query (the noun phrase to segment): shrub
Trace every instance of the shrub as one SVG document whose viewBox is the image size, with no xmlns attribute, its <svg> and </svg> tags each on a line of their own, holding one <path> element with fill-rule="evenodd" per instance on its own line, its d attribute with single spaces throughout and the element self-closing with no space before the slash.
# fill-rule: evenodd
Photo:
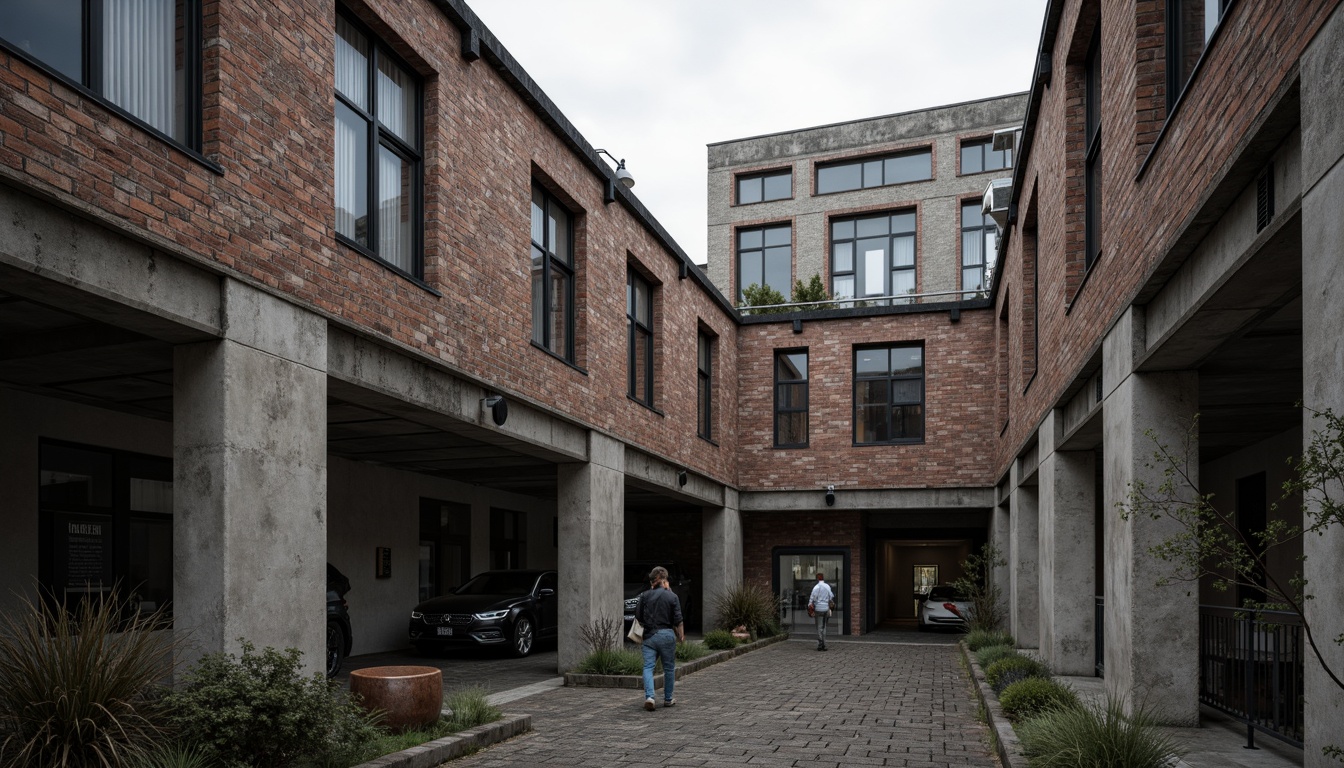
<svg viewBox="0 0 1344 768">
<path fill-rule="evenodd" d="M 642 674 L 643 664 L 642 653 L 639 651 L 621 648 L 594 652 L 585 657 L 576 668 L 577 672 L 585 674 L 608 675 L 635 675 Z"/>
<path fill-rule="evenodd" d="M 738 306 L 743 309 L 743 314 L 767 314 L 793 311 L 794 308 L 774 306 L 789 302 L 789 298 L 784 296 L 781 292 L 767 285 L 752 283 L 742 289 L 743 298 Z M 753 308 L 760 306 L 767 306 L 770 308 L 760 309 Z"/>
<path fill-rule="evenodd" d="M 1071 768 L 1076 765 L 1099 768 L 1167 768 L 1185 752 L 1173 740 L 1159 731 L 1152 717 L 1143 711 L 1126 716 L 1117 700 L 1108 700 L 1104 706 L 1098 705 L 1052 709 L 1019 723 L 1015 728 L 1032 768 Z"/>
<path fill-rule="evenodd" d="M 732 636 L 728 630 L 724 629 L 714 629 L 704 634 L 703 644 L 708 648 L 714 650 L 726 650 L 734 648 L 738 645 L 738 640 Z"/>
<path fill-rule="evenodd" d="M 684 642 L 678 644 L 676 648 L 675 657 L 678 662 L 683 662 L 692 661 L 704 657 L 710 653 L 710 649 L 702 642 Z"/>
<path fill-rule="evenodd" d="M 589 653 L 602 650 L 613 650 L 621 645 L 621 630 L 623 623 L 621 619 L 602 615 L 580 628 L 581 638 Z"/>
<path fill-rule="evenodd" d="M 968 598 L 967 630 L 979 630 L 992 631 L 1000 629 L 1007 620 L 1007 611 L 1001 588 L 991 582 L 991 573 L 994 568 L 1006 565 L 1006 561 L 993 543 L 986 543 L 978 554 L 973 554 L 961 563 L 964 575 L 953 582 L 954 587 Z"/>
<path fill-rule="evenodd" d="M 753 636 L 772 636 L 779 633 L 780 629 L 777 613 L 777 600 L 769 590 L 760 586 L 743 583 L 730 590 L 717 594 L 714 599 L 714 607 L 720 629 L 730 629 L 743 624 Z"/>
<path fill-rule="evenodd" d="M 1000 702 L 1007 717 L 1013 721 L 1020 721 L 1054 709 L 1080 706 L 1077 694 L 1070 688 L 1052 679 L 1044 678 L 1027 678 L 1006 686 L 1000 696 Z"/>
<path fill-rule="evenodd" d="M 167 634 L 153 631 L 163 622 L 160 615 L 143 616 L 126 601 L 111 595 L 91 597 L 73 607 L 28 596 L 22 597 L 18 609 L 0 616 L 0 744 L 0 761 L 5 765 L 57 765 L 73 767 L 129 764 L 144 755 L 145 746 L 161 739 L 161 704 L 158 681 L 171 673 L 174 642 Z"/>
<path fill-rule="evenodd" d="M 486 689 L 481 686 L 473 686 L 453 692 L 448 698 L 445 706 L 453 712 L 449 722 L 454 729 L 463 730 L 496 721 L 501 717 L 501 710 L 488 702 Z"/>
<path fill-rule="evenodd" d="M 1048 668 L 1042 663 L 1034 659 L 1019 655 L 1013 655 L 994 662 L 985 669 L 986 681 L 996 694 L 1000 693 L 1007 685 L 1029 677 L 1049 677 Z"/>
<path fill-rule="evenodd" d="M 1010 656 L 1019 655 L 1012 645 L 1002 644 L 1000 645 L 992 645 L 983 647 L 975 653 L 976 660 L 982 670 L 999 660 Z"/>
<path fill-rule="evenodd" d="M 993 630 L 973 629 L 966 636 L 964 641 L 970 651 L 977 651 L 984 647 L 995 645 L 1014 645 L 1014 638 L 1007 632 Z"/>
<path fill-rule="evenodd" d="M 342 755 L 357 753 L 361 745 L 377 736 L 374 720 L 320 672 L 304 678 L 300 670 L 301 652 L 293 648 L 281 652 L 269 647 L 258 653 L 250 642 L 242 641 L 242 655 L 213 654 L 203 657 L 186 675 L 184 686 L 167 697 L 171 723 L 183 738 L 207 748 L 223 762 L 268 768 L 287 765 L 306 756 L 320 763 L 338 763 Z"/>
<path fill-rule="evenodd" d="M 165 744 L 152 750 L 133 763 L 134 768 L 216 768 L 219 764 L 209 751 L 201 747 L 175 744 Z"/>
</svg>

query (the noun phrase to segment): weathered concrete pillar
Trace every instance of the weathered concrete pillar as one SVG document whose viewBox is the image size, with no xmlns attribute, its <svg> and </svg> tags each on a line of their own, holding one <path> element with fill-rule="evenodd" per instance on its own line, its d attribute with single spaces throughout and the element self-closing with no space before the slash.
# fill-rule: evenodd
<svg viewBox="0 0 1344 768">
<path fill-rule="evenodd" d="M 1000 605 L 1004 616 L 1010 616 L 1011 582 L 1009 564 L 1011 553 L 1011 517 L 1009 505 L 998 505 L 992 511 L 989 540 L 995 551 L 996 557 L 988 567 L 988 583 L 998 588 Z M 1009 630 L 1011 626 L 1003 626 L 1002 629 Z"/>
<path fill-rule="evenodd" d="M 1344 341 L 1339 332 L 1344 325 L 1344 273 L 1338 267 L 1344 249 L 1344 219 L 1338 211 L 1344 196 L 1344 53 L 1344 8 L 1336 9 L 1306 51 L 1301 62 L 1302 165 L 1303 397 L 1306 407 L 1319 412 L 1327 408 L 1344 415 Z M 1331 670 L 1344 677 L 1344 647 L 1329 640 L 1344 635 L 1344 582 L 1340 575 L 1340 564 L 1344 562 L 1344 530 L 1335 525 L 1322 536 L 1307 536 L 1303 538 L 1304 572 L 1313 599 L 1307 603 L 1306 617 Z M 1332 744 L 1344 748 L 1344 690 L 1331 681 L 1315 657 L 1308 652 L 1305 671 L 1304 767 L 1315 768 L 1337 765 L 1323 756 L 1321 747 Z M 1322 427 L 1321 420 L 1304 415 L 1304 441 Z M 1335 499 L 1341 498 L 1344 488 L 1330 489 Z"/>
<path fill-rule="evenodd" d="M 1041 608 L 1040 621 L 1040 652 L 1056 675 L 1092 675 L 1095 666 L 1094 605 L 1094 497 L 1095 457 L 1092 451 L 1060 451 L 1055 448 L 1062 438 L 1062 426 L 1058 411 L 1052 410 L 1045 418 L 1040 429 L 1039 512 L 1040 533 L 1039 548 Z"/>
<path fill-rule="evenodd" d="M 702 605 L 703 629 L 707 631 L 718 626 L 718 614 L 714 609 L 715 597 L 740 585 L 743 577 L 742 529 L 737 490 L 725 488 L 724 507 L 704 508 L 702 516 L 702 549 L 703 553 L 702 582 Z"/>
<path fill-rule="evenodd" d="M 1040 640 L 1040 599 L 1038 563 L 1039 545 L 1038 487 L 1020 484 L 1019 471 L 1015 465 L 1012 474 L 1014 487 L 1011 493 L 1009 565 L 1010 595 L 1010 630 L 1019 648 L 1038 648 Z"/>
<path fill-rule="evenodd" d="M 621 619 L 624 542 L 624 446 L 619 441 L 596 432 L 589 432 L 589 462 L 560 465 L 557 470 L 559 529 L 559 606 L 558 671 L 565 672 L 576 666 L 586 654 L 581 635 L 581 628 L 600 617 Z"/>
<path fill-rule="evenodd" d="M 324 670 L 325 645 L 326 479 L 326 324 L 322 318 L 247 285 L 225 279 L 222 288 L 223 339 L 177 346 L 174 355 L 174 598 L 176 627 L 189 632 L 190 647 L 181 657 L 187 663 L 203 653 L 238 650 L 240 637 L 260 647 L 299 648 L 308 671 Z"/>
<path fill-rule="evenodd" d="M 1198 586 L 1177 582 L 1159 587 L 1159 581 L 1173 573 L 1173 565 L 1153 557 L 1149 548 L 1182 532 L 1180 524 L 1168 518 L 1136 515 L 1123 520 L 1119 506 L 1127 501 L 1132 482 L 1140 481 L 1154 489 L 1164 482 L 1161 467 L 1149 465 L 1159 442 L 1183 452 L 1187 431 L 1198 406 L 1198 380 L 1196 372 L 1132 373 L 1135 347 L 1142 347 L 1143 325 L 1141 310 L 1131 308 L 1105 339 L 1103 371 L 1105 395 L 1103 415 L 1105 476 L 1105 676 L 1108 693 L 1123 699 L 1128 710 L 1146 707 L 1166 725 L 1197 726 L 1198 720 Z M 1188 446 L 1197 459 L 1198 444 Z M 1193 461 L 1191 469 L 1197 474 L 1198 461 Z"/>
</svg>

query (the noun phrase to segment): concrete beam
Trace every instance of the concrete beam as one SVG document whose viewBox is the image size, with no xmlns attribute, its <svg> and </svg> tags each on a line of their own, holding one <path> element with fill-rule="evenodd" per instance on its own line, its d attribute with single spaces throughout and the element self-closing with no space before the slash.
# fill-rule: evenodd
<svg viewBox="0 0 1344 768">
<path fill-rule="evenodd" d="M 682 466 L 626 445 L 625 450 L 625 466 L 626 480 L 632 484 L 695 505 L 719 507 L 724 505 L 727 488 L 722 484 L 688 470 Z M 678 480 L 678 473 L 686 471 L 686 484 L 682 486 Z"/>
<path fill-rule="evenodd" d="M 826 508 L 824 500 L 825 486 L 820 484 L 816 490 L 798 491 L 753 491 L 740 493 L 742 511 L 772 511 L 787 512 L 825 509 L 835 511 L 858 510 L 989 509 L 995 504 L 995 491 L 994 487 L 951 489 L 942 488 L 867 490 L 837 487 L 835 506 Z"/>
</svg>

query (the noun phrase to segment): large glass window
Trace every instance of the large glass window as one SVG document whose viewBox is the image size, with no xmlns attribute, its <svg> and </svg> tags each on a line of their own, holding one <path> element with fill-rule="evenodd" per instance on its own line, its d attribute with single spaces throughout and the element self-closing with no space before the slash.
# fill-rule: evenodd
<svg viewBox="0 0 1344 768">
<path fill-rule="evenodd" d="M 341 239 L 415 279 L 423 276 L 420 251 L 422 168 L 420 117 L 420 88 L 418 79 L 385 48 L 355 22 L 338 13 L 336 20 L 335 63 L 335 180 L 336 230 Z"/>
<path fill-rule="evenodd" d="M 913 443 L 922 442 L 924 437 L 924 373 L 923 348 L 915 344 L 855 349 L 854 357 L 854 444 Z"/>
<path fill-rule="evenodd" d="M 0 37 L 9 45 L 78 84 L 162 134 L 187 147 L 200 150 L 200 9 L 198 0 L 6 0 L 0 4 Z"/>
<path fill-rule="evenodd" d="M 1168 0 L 1166 6 L 1167 105 L 1169 109 L 1175 105 L 1189 80 L 1208 43 L 1232 0 Z"/>
<path fill-rule="evenodd" d="M 856 298 L 894 296 L 914 293 L 916 289 L 916 247 L 917 219 L 913 209 L 892 214 L 884 214 L 837 220 L 831 224 L 831 260 L 832 292 L 835 298 Z M 899 303 L 908 303 L 910 299 L 895 299 Z"/>
<path fill-rule="evenodd" d="M 532 308 L 532 341 L 571 362 L 574 358 L 574 265 L 572 219 L 570 213 L 536 183 L 532 187 L 531 216 Z"/>
<path fill-rule="evenodd" d="M 964 141 L 961 145 L 961 171 L 962 175 L 991 171 L 1007 169 L 1012 167 L 1012 151 L 1009 149 L 994 151 L 991 139 L 972 141 Z"/>
<path fill-rule="evenodd" d="M 997 235 L 997 228 L 992 218 L 983 213 L 982 203 L 979 201 L 963 202 L 961 210 L 961 235 L 962 249 L 961 288 L 963 292 L 982 292 L 988 290 L 990 263 L 995 254 Z"/>
<path fill-rule="evenodd" d="M 792 281 L 791 225 L 743 229 L 738 231 L 738 301 L 745 299 L 744 290 L 752 285 L 774 288 L 787 301 L 792 295 Z"/>
<path fill-rule="evenodd" d="M 737 177 L 736 201 L 738 205 L 792 198 L 792 180 L 791 171 L 786 171 L 774 172 Z"/>
<path fill-rule="evenodd" d="M 806 447 L 809 441 L 809 399 L 808 350 L 776 351 L 774 370 L 774 404 L 775 416 L 774 447 Z"/>
<path fill-rule="evenodd" d="M 1100 80 L 1101 76 L 1100 57 L 1100 24 L 1097 25 L 1086 61 L 1085 88 L 1085 211 L 1085 269 L 1090 269 L 1100 251 L 1101 183 L 1101 166 L 1100 151 L 1101 141 Z"/>
<path fill-rule="evenodd" d="M 698 433 L 700 437 L 713 440 L 713 362 L 714 338 L 702 331 L 698 335 L 697 374 Z"/>
<path fill-rule="evenodd" d="M 633 270 L 629 270 L 627 277 L 627 311 L 629 330 L 628 343 L 628 393 L 630 397 L 650 407 L 654 405 L 654 380 L 653 371 L 654 349 L 653 290 L 648 282 Z"/>
<path fill-rule="evenodd" d="M 823 194 L 926 180 L 932 179 L 931 149 L 922 149 L 914 151 L 819 166 L 817 170 L 817 194 Z"/>
</svg>

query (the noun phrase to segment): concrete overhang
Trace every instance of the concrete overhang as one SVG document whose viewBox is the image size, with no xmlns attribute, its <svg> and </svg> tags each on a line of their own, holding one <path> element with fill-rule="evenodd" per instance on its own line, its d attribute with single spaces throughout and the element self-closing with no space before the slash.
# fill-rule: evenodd
<svg viewBox="0 0 1344 768">
<path fill-rule="evenodd" d="M 780 512 L 812 511 L 822 513 L 838 511 L 871 510 L 963 510 L 986 509 L 996 505 L 994 487 L 968 488 L 885 489 L 870 490 L 836 487 L 835 504 L 831 508 L 825 505 L 825 487 L 819 487 L 814 490 L 744 491 L 739 494 L 741 511 Z"/>
</svg>

